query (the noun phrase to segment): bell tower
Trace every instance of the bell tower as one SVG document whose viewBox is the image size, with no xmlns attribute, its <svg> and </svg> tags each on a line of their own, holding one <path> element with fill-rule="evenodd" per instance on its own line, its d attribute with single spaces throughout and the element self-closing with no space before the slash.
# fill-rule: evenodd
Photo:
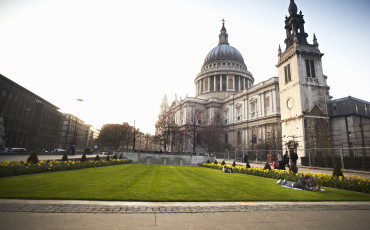
<svg viewBox="0 0 370 230">
<path fill-rule="evenodd" d="M 315 34 L 313 34 L 313 42 L 311 45 L 306 41 L 308 36 L 304 29 L 304 22 L 302 11 L 299 12 L 294 0 L 290 0 L 290 4 L 288 9 L 289 15 L 285 17 L 285 22 L 286 38 L 284 42 L 286 46 L 283 53 L 279 44 L 278 53 L 278 62 L 276 66 L 278 70 L 281 112 L 282 143 L 284 147 L 283 151 L 296 151 L 299 157 L 298 163 L 300 163 L 300 158 L 308 155 L 307 149 L 330 148 L 329 120 L 327 110 L 327 102 L 330 98 L 329 93 L 329 87 L 326 80 L 328 78 L 323 74 L 322 61 L 321 59 L 323 55 L 320 51 Z"/>
</svg>

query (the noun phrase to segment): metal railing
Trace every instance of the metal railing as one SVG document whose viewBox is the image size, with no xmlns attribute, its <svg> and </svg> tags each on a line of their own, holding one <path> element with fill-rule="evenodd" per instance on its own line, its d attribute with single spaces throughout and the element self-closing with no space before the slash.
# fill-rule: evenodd
<svg viewBox="0 0 370 230">
<path fill-rule="evenodd" d="M 354 147 L 352 148 L 328 148 L 306 149 L 304 150 L 305 156 L 300 156 L 298 162 L 299 165 L 310 167 L 333 168 L 337 165 L 343 169 L 356 170 L 361 170 L 370 171 L 370 147 Z M 233 151 L 218 152 L 213 153 L 217 159 L 231 160 L 235 160 L 237 162 L 245 162 L 246 160 L 251 163 L 264 163 L 268 162 L 271 163 L 276 160 L 279 153 L 284 154 L 283 150 L 237 150 Z"/>
</svg>

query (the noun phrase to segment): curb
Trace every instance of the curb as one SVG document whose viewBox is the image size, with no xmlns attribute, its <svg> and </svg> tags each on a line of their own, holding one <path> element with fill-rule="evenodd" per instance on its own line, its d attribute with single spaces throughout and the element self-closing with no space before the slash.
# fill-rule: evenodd
<svg viewBox="0 0 370 230">
<path fill-rule="evenodd" d="M 0 212 L 20 212 L 43 213 L 109 213 L 124 214 L 177 213 L 201 213 L 234 212 L 247 212 L 270 211 L 322 211 L 329 210 L 333 211 L 344 210 L 370 210 L 370 202 L 366 201 L 362 202 L 130 202 L 108 201 L 92 201 L 70 200 L 12 200 L 4 199 L 0 201 Z"/>
</svg>

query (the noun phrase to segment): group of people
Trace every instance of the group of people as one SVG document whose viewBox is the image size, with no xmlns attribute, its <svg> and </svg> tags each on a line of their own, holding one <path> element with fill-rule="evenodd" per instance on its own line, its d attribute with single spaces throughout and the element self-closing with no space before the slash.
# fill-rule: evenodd
<svg viewBox="0 0 370 230">
<path fill-rule="evenodd" d="M 291 182 L 284 180 L 279 179 L 276 184 L 280 184 L 286 187 L 300 189 L 310 191 L 325 191 L 320 189 L 320 186 L 317 186 L 316 182 L 314 181 L 312 177 L 308 175 L 304 175 L 298 182 Z"/>
<path fill-rule="evenodd" d="M 222 172 L 225 173 L 233 173 L 233 172 L 232 168 L 225 166 L 222 168 Z"/>
<path fill-rule="evenodd" d="M 273 163 L 273 168 L 276 169 L 280 169 L 285 170 L 286 165 L 289 169 L 290 166 L 289 161 L 290 159 L 292 163 L 296 164 L 297 162 L 298 156 L 296 152 L 295 151 L 290 154 L 290 157 L 287 150 L 284 155 L 283 157 L 282 153 L 279 153 L 277 157 Z"/>
</svg>

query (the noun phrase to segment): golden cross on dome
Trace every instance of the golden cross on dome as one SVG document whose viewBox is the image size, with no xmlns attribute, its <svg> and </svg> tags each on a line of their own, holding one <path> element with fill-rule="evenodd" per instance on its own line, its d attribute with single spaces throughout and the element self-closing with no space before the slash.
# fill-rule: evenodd
<svg viewBox="0 0 370 230">
<path fill-rule="evenodd" d="M 223 24 L 226 22 L 224 21 L 226 20 L 222 19 Z"/>
</svg>

